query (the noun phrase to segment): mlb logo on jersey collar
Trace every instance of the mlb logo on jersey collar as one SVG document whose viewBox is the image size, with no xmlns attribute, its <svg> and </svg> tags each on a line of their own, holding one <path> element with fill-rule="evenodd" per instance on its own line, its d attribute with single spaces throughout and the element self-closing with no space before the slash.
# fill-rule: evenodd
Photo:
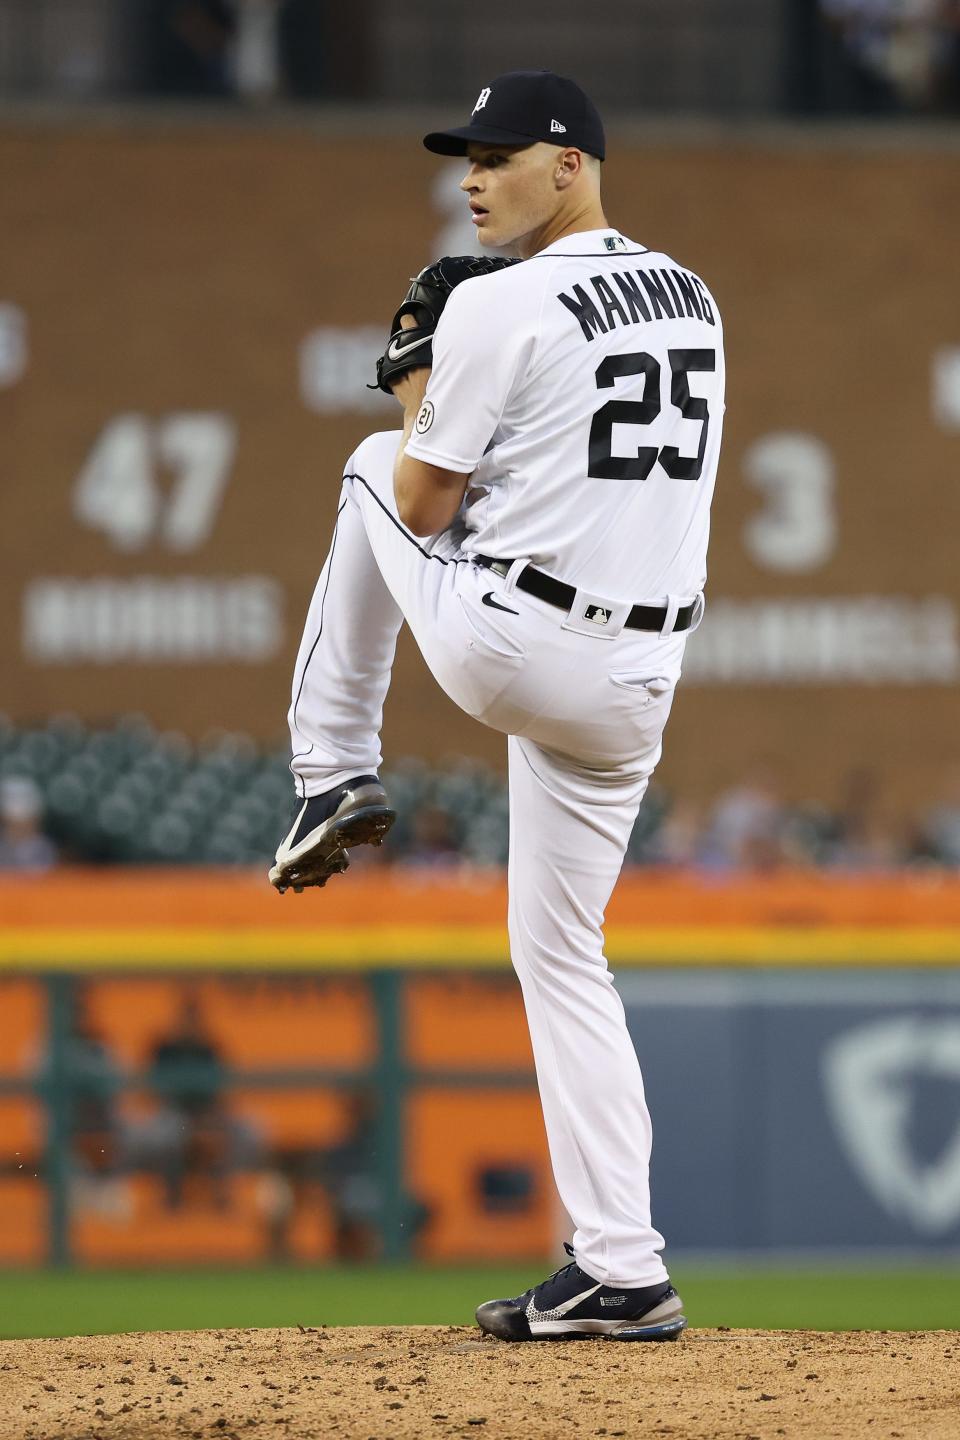
<svg viewBox="0 0 960 1440">
<path fill-rule="evenodd" d="M 578 589 L 573 602 L 567 615 L 561 624 L 561 628 L 600 639 L 614 639 L 620 634 L 632 608 L 631 603 L 617 603 L 603 597 Z"/>
</svg>

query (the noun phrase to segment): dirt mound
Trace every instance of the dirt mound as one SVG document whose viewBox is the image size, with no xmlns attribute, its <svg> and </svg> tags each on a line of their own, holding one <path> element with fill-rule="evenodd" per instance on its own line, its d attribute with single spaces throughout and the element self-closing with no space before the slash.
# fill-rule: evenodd
<svg viewBox="0 0 960 1440">
<path fill-rule="evenodd" d="M 363 1328 L 185 1332 L 0 1342 L 0 1440 L 158 1440 L 173 1437 L 207 1440 L 289 1436 L 293 1440 L 414 1440 L 455 1435 L 496 1436 L 498 1440 L 541 1440 L 587 1436 L 670 1436 L 677 1440 L 795 1436 L 955 1440 L 960 1410 L 960 1332 L 763 1332 L 740 1330 L 692 1330 L 674 1345 L 596 1341 L 511 1345 L 479 1338 L 477 1330 L 453 1327 Z"/>
</svg>

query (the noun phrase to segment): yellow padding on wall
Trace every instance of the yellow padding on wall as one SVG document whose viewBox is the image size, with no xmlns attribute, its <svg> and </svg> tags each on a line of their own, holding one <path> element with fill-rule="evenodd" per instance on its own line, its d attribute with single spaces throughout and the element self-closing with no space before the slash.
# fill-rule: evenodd
<svg viewBox="0 0 960 1440">
<path fill-rule="evenodd" d="M 481 969 L 507 967 L 509 962 L 506 932 L 502 926 L 349 925 L 307 929 L 183 927 L 118 928 L 12 927 L 0 930 L 0 971 L 205 969 L 226 970 L 368 970 L 380 968 Z M 611 925 L 605 950 L 612 965 L 665 967 L 756 966 L 960 966 L 960 928 L 911 926 L 745 927 Z"/>
</svg>

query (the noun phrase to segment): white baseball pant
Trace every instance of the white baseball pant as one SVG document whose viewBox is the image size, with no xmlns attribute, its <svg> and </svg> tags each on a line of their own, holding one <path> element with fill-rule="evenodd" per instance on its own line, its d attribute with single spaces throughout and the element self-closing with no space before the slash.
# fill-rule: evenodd
<svg viewBox="0 0 960 1440">
<path fill-rule="evenodd" d="M 651 1128 L 640 1069 L 603 951 L 602 923 L 643 793 L 658 760 L 685 639 L 624 629 L 612 640 L 564 627 L 567 613 L 513 588 L 517 566 L 503 579 L 462 556 L 456 527 L 427 541 L 415 539 L 398 520 L 391 478 L 399 432 L 371 436 L 355 453 L 344 480 L 333 541 L 310 607 L 294 677 L 290 722 L 298 791 L 307 797 L 381 766 L 379 735 L 399 626 L 406 619 L 430 669 L 447 694 L 469 714 L 508 735 L 510 809 L 509 932 L 512 957 L 522 987 L 556 1186 L 575 1227 L 574 1254 L 583 1270 L 606 1285 L 645 1286 L 664 1280 L 663 1239 L 651 1223 L 649 1179 Z"/>
</svg>

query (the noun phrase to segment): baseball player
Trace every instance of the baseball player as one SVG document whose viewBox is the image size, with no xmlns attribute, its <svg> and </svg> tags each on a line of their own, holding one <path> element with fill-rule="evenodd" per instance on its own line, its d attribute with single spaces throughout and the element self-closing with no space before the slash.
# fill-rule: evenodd
<svg viewBox="0 0 960 1440">
<path fill-rule="evenodd" d="M 555 1181 L 575 1228 L 569 1264 L 519 1297 L 489 1301 L 476 1311 L 481 1329 L 509 1341 L 587 1335 L 643 1340 L 674 1339 L 687 1324 L 649 1214 L 651 1127 L 637 1058 L 603 953 L 602 923 L 643 793 L 658 760 L 687 637 L 702 616 L 709 510 L 719 455 L 724 387 L 721 323 L 716 303 L 700 277 L 668 256 L 625 237 L 606 221 L 600 196 L 605 133 L 595 107 L 574 82 L 547 71 L 502 74 L 481 89 L 467 125 L 425 136 L 431 152 L 467 157 L 462 187 L 482 246 L 510 252 L 520 263 L 448 258 L 420 273 L 400 311 L 378 371 L 403 406 L 404 430 L 370 435 L 347 461 L 333 541 L 310 608 L 296 669 L 289 717 L 300 809 L 269 876 L 278 889 L 319 885 L 346 866 L 350 847 L 380 840 L 394 817 L 378 779 L 379 733 L 399 625 L 406 619 L 437 682 L 468 714 L 508 735 L 510 813 L 508 937 L 526 1008 Z"/>
</svg>

